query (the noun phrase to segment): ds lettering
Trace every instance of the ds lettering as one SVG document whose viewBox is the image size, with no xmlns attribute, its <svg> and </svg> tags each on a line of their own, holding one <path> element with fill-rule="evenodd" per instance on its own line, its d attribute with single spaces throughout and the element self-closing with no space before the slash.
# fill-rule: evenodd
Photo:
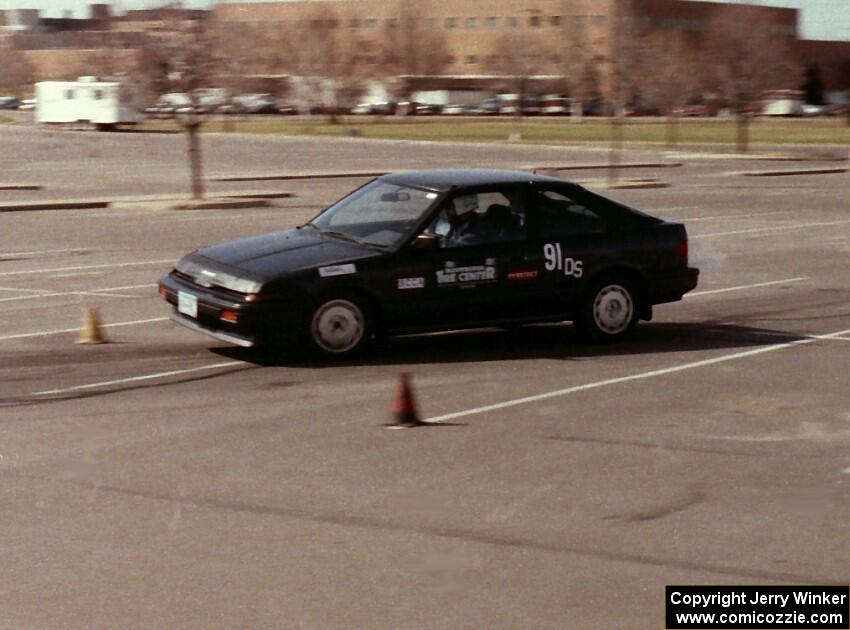
<svg viewBox="0 0 850 630">
<path fill-rule="evenodd" d="M 562 253 L 560 243 L 555 244 L 545 244 L 543 250 L 545 259 L 545 267 L 547 271 L 554 271 L 556 270 L 563 271 L 564 275 L 577 278 L 581 278 L 583 274 L 583 261 L 568 257 L 564 257 Z"/>
</svg>

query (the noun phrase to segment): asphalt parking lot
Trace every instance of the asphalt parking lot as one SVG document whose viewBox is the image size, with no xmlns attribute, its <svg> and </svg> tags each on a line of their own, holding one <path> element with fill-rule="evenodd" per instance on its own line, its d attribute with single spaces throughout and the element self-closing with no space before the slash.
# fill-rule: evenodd
<svg viewBox="0 0 850 630">
<path fill-rule="evenodd" d="M 665 584 L 850 584 L 850 174 L 747 178 L 733 173 L 768 166 L 764 160 L 730 160 L 693 154 L 675 156 L 678 167 L 637 169 L 633 176 L 664 179 L 668 188 L 608 192 L 656 215 L 684 220 L 690 233 L 691 261 L 702 270 L 699 288 L 681 302 L 657 307 L 654 319 L 623 344 L 598 347 L 583 343 L 569 325 L 528 327 L 512 333 L 492 330 L 399 338 L 379 353 L 349 363 L 331 364 L 235 349 L 171 324 L 154 284 L 179 256 L 206 243 L 297 225 L 362 181 L 356 178 L 263 183 L 296 194 L 267 208 L 178 212 L 142 202 L 106 209 L 0 213 L 0 478 L 3 566 L 0 576 L 0 628 L 293 628 L 662 628 Z M 182 191 L 180 137 L 76 134 L 0 128 L 0 143 L 22 157 L 2 181 L 44 183 L 41 191 L 0 191 L 0 201 L 155 194 Z M 454 166 L 516 166 L 604 162 L 605 152 L 574 148 L 451 145 L 216 136 L 210 139 L 210 174 L 257 173 Z M 400 372 L 411 373 L 421 413 L 434 427 L 386 430 Z M 99 306 L 109 344 L 76 345 L 84 304 Z M 582 170 L 575 179 L 601 184 L 604 175 Z M 650 151 L 627 156 L 634 162 L 658 158 Z M 71 148 L 92 160 L 69 161 Z"/>
</svg>

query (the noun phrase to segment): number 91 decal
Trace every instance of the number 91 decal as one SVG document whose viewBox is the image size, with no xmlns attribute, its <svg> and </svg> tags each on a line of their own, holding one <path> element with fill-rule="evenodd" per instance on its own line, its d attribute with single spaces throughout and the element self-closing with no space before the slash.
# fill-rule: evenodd
<svg viewBox="0 0 850 630">
<path fill-rule="evenodd" d="M 564 275 L 577 278 L 581 278 L 583 274 L 583 262 L 569 257 L 564 257 L 561 251 L 560 243 L 554 244 L 545 244 L 543 250 L 545 261 L 545 268 L 548 272 L 556 270 L 563 271 Z"/>
</svg>

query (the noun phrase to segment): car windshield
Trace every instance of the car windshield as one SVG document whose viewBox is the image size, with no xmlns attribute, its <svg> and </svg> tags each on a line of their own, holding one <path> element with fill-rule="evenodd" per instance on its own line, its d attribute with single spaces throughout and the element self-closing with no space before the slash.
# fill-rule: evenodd
<svg viewBox="0 0 850 630">
<path fill-rule="evenodd" d="M 329 236 L 351 240 L 373 246 L 389 248 L 395 246 L 411 233 L 438 196 L 435 192 L 393 184 L 379 180 L 375 180 L 344 198 L 326 210 L 309 224 Z"/>
</svg>

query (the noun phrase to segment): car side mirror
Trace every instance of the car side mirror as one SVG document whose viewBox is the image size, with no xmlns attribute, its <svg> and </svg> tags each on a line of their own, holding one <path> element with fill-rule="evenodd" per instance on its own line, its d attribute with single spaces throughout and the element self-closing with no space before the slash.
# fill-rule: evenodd
<svg viewBox="0 0 850 630">
<path fill-rule="evenodd" d="M 422 232 L 412 241 L 410 246 L 412 251 L 430 251 L 438 248 L 439 242 L 439 237 L 435 234 L 428 232 Z"/>
</svg>

